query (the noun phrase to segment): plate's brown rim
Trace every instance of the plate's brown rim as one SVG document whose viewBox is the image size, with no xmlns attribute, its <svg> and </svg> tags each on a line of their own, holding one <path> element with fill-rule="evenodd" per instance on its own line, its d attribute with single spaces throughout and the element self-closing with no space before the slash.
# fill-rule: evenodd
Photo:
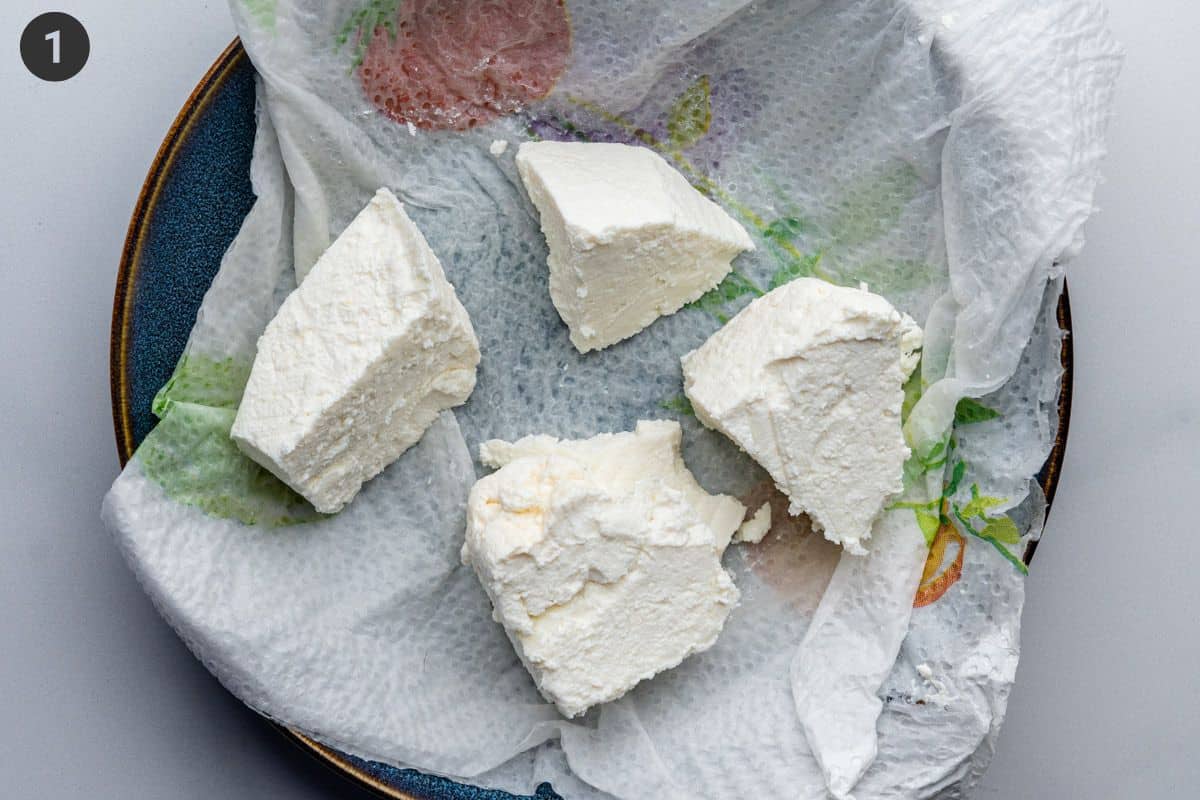
<svg viewBox="0 0 1200 800">
<path fill-rule="evenodd" d="M 220 55 L 193 90 L 176 117 L 152 162 L 134 208 L 123 249 L 116 281 L 110 339 L 110 385 L 115 435 L 120 462 L 123 467 L 135 450 L 127 371 L 134 298 L 143 247 L 152 209 L 157 203 L 167 176 L 195 122 L 212 101 L 216 91 L 247 56 L 239 38 L 233 40 Z"/>
<path fill-rule="evenodd" d="M 135 451 L 127 372 L 133 304 L 141 253 L 152 209 L 157 202 L 167 175 L 193 126 L 227 78 L 248 56 L 239 39 L 235 38 L 216 60 L 194 89 L 173 122 L 151 165 L 133 211 L 117 274 L 110 339 L 110 379 L 112 410 L 118 455 L 122 468 Z M 1066 447 L 1073 390 L 1073 353 L 1070 302 L 1065 282 L 1057 309 L 1057 320 L 1064 333 L 1061 356 L 1064 369 L 1058 402 L 1059 418 L 1055 440 L 1042 474 L 1041 484 L 1048 514 L 1056 493 Z M 392 800 L 422 800 L 416 796 L 387 785 L 347 760 L 342 754 L 289 727 L 269 721 L 286 739 L 334 771 L 365 789 Z M 1037 547 L 1037 540 L 1028 543 L 1023 559 L 1028 565 Z"/>
<path fill-rule="evenodd" d="M 1045 498 L 1045 513 L 1048 517 L 1059 486 L 1068 437 L 1073 396 L 1074 363 L 1073 356 L 1073 327 L 1068 286 L 1064 279 L 1062 291 L 1056 309 L 1056 318 L 1063 337 L 1060 348 L 1060 361 L 1063 367 L 1057 404 L 1058 416 L 1054 442 L 1042 471 L 1040 484 Z M 1029 565 L 1040 541 L 1040 536 L 1028 543 L 1022 558 L 1025 564 Z"/>
<path fill-rule="evenodd" d="M 367 791 L 389 800 L 428 800 L 403 791 L 387 784 L 347 760 L 343 754 L 317 741 L 290 727 L 271 721 L 272 726 L 289 741 L 309 756 L 314 758 L 328 769 L 349 780 Z"/>
</svg>

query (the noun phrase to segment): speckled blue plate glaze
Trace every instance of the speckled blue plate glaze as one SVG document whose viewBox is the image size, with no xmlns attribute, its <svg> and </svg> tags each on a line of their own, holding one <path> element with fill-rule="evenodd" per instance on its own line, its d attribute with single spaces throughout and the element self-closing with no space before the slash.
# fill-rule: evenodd
<svg viewBox="0 0 1200 800">
<path fill-rule="evenodd" d="M 185 104 L 155 158 L 134 211 L 117 279 L 111 341 L 112 404 L 119 456 L 123 465 L 156 422 L 150 402 L 170 376 L 183 350 L 204 295 L 254 199 L 249 174 L 255 130 L 254 69 L 239 42 L 234 41 L 214 64 Z M 284 727 L 282 731 L 305 750 L 354 781 L 385 797 L 407 800 L 514 800 L 511 794 L 464 785 L 446 779 L 349 756 Z M 1071 336 L 1066 336 L 1063 347 L 1064 376 L 1059 401 L 1060 423 L 1056 443 L 1038 478 L 1049 502 L 1053 499 L 1065 450 L 1072 386 Z M 1060 327 L 1070 332 L 1069 304 L 1065 290 L 1058 309 Z M 558 797 L 546 783 L 525 799 Z M 1023 557 L 1029 562 L 1037 542 L 1031 542 Z"/>
</svg>

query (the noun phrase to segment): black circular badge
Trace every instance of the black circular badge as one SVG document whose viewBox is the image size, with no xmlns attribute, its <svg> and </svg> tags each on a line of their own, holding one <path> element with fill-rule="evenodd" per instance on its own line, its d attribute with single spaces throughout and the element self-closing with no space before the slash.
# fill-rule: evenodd
<svg viewBox="0 0 1200 800">
<path fill-rule="evenodd" d="M 39 15 L 30 22 L 23 31 L 20 42 L 20 51 L 23 62 L 32 74 L 45 81 L 64 81 L 77 75 L 89 59 L 90 42 L 87 32 L 79 21 L 70 15 L 62 12 L 50 12 Z"/>
</svg>

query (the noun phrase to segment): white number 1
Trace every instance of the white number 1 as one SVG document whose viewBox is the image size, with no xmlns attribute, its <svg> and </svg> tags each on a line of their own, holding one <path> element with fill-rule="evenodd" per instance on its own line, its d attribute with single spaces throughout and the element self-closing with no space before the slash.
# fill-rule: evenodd
<svg viewBox="0 0 1200 800">
<path fill-rule="evenodd" d="M 61 32 L 58 29 L 45 35 L 45 40 L 52 42 L 52 64 L 60 64 L 60 36 Z"/>
</svg>

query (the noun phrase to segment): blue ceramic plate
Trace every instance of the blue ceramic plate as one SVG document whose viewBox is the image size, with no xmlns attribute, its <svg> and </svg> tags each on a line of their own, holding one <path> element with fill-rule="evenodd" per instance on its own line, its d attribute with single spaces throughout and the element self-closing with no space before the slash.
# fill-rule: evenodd
<svg viewBox="0 0 1200 800">
<path fill-rule="evenodd" d="M 111 338 L 112 405 L 118 452 L 123 465 L 156 422 L 150 407 L 154 395 L 169 378 L 183 350 L 198 309 L 227 249 L 254 201 L 249 174 L 255 130 L 254 69 L 239 41 L 229 46 L 193 91 L 168 133 L 150 169 L 132 217 L 117 280 Z M 352 757 L 285 728 L 285 734 L 308 752 L 351 779 L 385 797 L 409 800 L 502 800 L 513 795 L 463 785 L 448 780 Z M 1064 378 L 1059 401 L 1060 424 L 1054 448 L 1039 477 L 1049 503 L 1053 498 L 1064 454 L 1071 399 L 1071 337 L 1066 336 L 1063 347 Z M 1069 304 L 1065 290 L 1058 309 L 1060 326 L 1070 331 Z M 547 785 L 541 786 L 534 798 L 557 797 Z M 1026 562 L 1032 557 L 1035 541 L 1024 554 Z"/>
</svg>

